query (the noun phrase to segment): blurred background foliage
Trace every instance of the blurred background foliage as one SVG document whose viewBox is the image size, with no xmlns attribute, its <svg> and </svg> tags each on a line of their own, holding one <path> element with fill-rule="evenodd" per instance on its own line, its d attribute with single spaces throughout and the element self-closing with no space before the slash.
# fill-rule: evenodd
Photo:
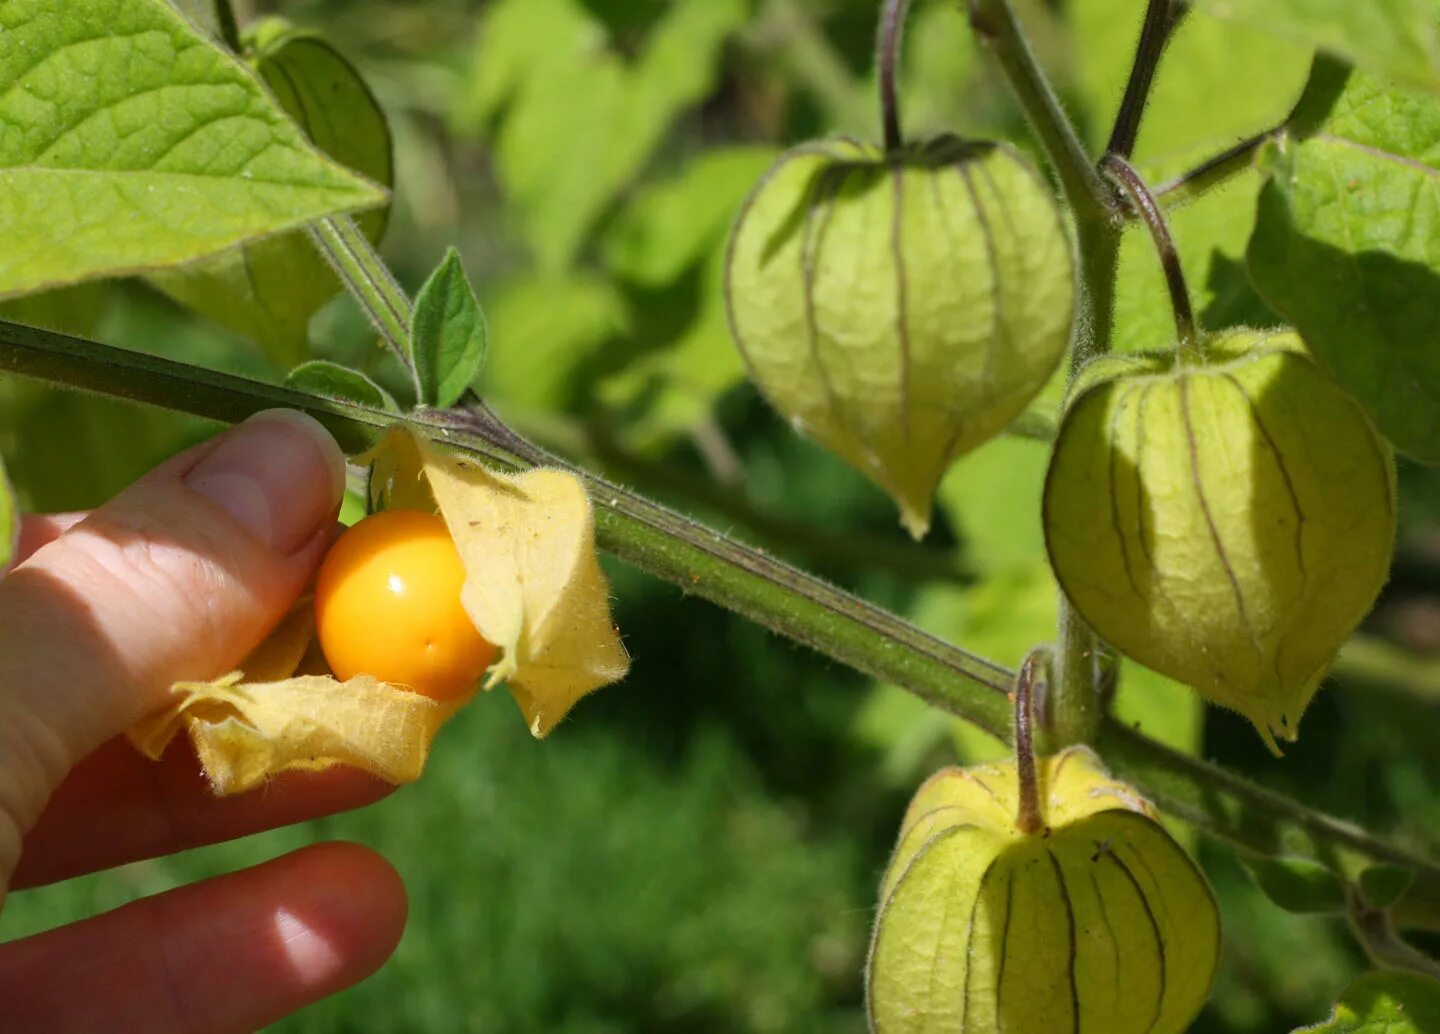
<svg viewBox="0 0 1440 1034">
<path fill-rule="evenodd" d="M 247 24 L 269 14 L 322 33 L 361 73 L 390 124 L 395 192 L 382 251 L 411 290 L 454 242 L 487 308 L 492 346 L 480 389 L 515 426 L 543 443 L 893 607 L 976 652 L 1010 664 L 1053 632 L 1055 589 L 1044 560 L 1038 515 L 1045 446 L 1015 436 L 960 461 L 942 487 L 939 527 L 918 547 L 902 536 L 888 501 L 855 473 L 791 434 L 747 385 L 726 329 L 721 274 L 725 234 L 744 196 L 782 147 L 833 131 L 875 137 L 879 120 L 870 68 L 876 0 L 297 0 L 240 5 Z M 997 746 L 890 687 L 874 685 L 634 571 L 610 564 L 619 621 L 637 663 L 628 681 L 589 700 L 547 743 L 535 743 L 502 697 L 483 699 L 444 730 L 424 781 L 363 812 L 12 896 L 0 926 L 9 939 L 324 838 L 354 838 L 381 849 L 400 868 L 413 897 L 410 926 L 396 958 L 372 980 L 275 1028 L 288 1031 L 862 1031 L 861 974 L 876 885 L 909 792 L 937 764 L 992 756 Z M 1392 586 L 1283 762 L 1270 759 L 1248 727 L 1142 669 L 1126 671 L 1119 706 L 1147 731 L 1425 851 L 1440 850 L 1440 758 L 1431 735 L 1440 688 L 1440 482 L 1426 471 L 1404 468 L 1402 545 Z M 201 269 L 159 281 L 94 284 L 5 304 L 5 316 L 275 381 L 306 351 L 398 380 L 359 311 L 345 298 L 328 300 L 309 323 L 209 321 L 175 301 L 211 298 L 225 270 Z M 1178 829 L 1198 849 L 1221 898 L 1227 945 L 1217 992 L 1196 1030 L 1267 1033 L 1318 1020 L 1363 962 L 1339 922 L 1286 914 L 1264 897 L 1229 853 Z M 94 506 L 161 458 L 215 430 L 201 422 L 0 380 L 0 449 L 28 509 Z M 1137 157 L 1160 178 L 1281 119 L 1303 85 L 1309 54 L 1195 14 L 1165 57 Z M 952 0 L 915 0 L 902 83 L 908 132 L 1004 136 L 1033 149 L 1018 113 Z M 1020 5 L 1041 55 L 1091 144 L 1102 143 L 1124 82 L 1144 0 L 1030 0 Z M 1175 229 L 1200 310 L 1209 325 L 1271 321 L 1241 265 L 1259 181 L 1252 173 L 1175 214 Z M 1166 345 L 1173 323 L 1147 241 L 1127 240 L 1117 315 L 1120 348 Z M 391 170 L 372 146 L 352 159 L 383 179 Z M 316 307 L 334 287 L 310 278 L 304 305 Z"/>
</svg>

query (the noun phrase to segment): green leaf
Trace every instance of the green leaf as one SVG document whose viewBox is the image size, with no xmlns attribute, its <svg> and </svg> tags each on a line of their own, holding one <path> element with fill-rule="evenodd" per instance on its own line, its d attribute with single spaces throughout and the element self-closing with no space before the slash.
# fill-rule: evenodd
<svg viewBox="0 0 1440 1034">
<path fill-rule="evenodd" d="M 19 515 L 14 493 L 5 468 L 3 456 L 0 456 L 0 573 L 4 572 L 14 559 L 18 544 L 19 530 Z"/>
<path fill-rule="evenodd" d="M 1348 986 L 1327 1022 L 1297 1030 L 1316 1034 L 1428 1034 L 1440 1029 L 1440 981 L 1410 973 L 1375 971 L 1366 974 Z"/>
<path fill-rule="evenodd" d="M 423 403 L 443 408 L 453 406 L 476 379 L 485 360 L 487 341 L 487 328 L 484 315 L 466 275 L 458 252 L 452 247 L 421 289 L 416 300 L 412 322 L 414 357 Z"/>
<path fill-rule="evenodd" d="M 1361 402 L 1380 429 L 1403 451 L 1425 461 L 1440 461 L 1440 353 L 1432 345 L 1440 336 L 1440 186 L 1440 104 L 1431 95 L 1395 89 L 1367 76 L 1354 74 L 1319 132 L 1303 140 L 1285 139 L 1264 157 L 1271 178 L 1260 194 L 1258 219 L 1247 256 L 1253 281 L 1268 303 L 1299 330 L 1319 362 Z"/>
<path fill-rule="evenodd" d="M 281 365 L 290 365 L 309 354 L 307 334 L 311 317 L 342 285 L 304 233 L 294 232 L 250 243 L 211 258 L 152 278 L 156 285 L 183 304 L 257 342 Z M 385 115 L 356 69 L 326 41 L 310 33 L 294 30 L 278 19 L 268 19 L 247 34 L 254 67 L 286 112 L 300 124 L 313 142 L 331 158 L 388 188 L 393 182 L 391 139 Z M 379 242 L 387 222 L 388 206 L 363 214 L 357 221 L 371 242 Z"/>
<path fill-rule="evenodd" d="M 1243 22 L 1303 44 L 1331 52 L 1365 69 L 1418 86 L 1440 89 L 1440 30 L 1434 0 L 1200 0 L 1199 7 L 1223 18 Z"/>
<path fill-rule="evenodd" d="M 777 152 L 769 147 L 745 146 L 713 149 L 700 156 L 680 174 L 645 189 L 621 211 L 604 236 L 603 251 L 608 268 L 627 280 L 646 287 L 662 287 L 671 283 L 708 257 L 716 243 L 722 240 L 754 185 L 774 162 Z"/>
<path fill-rule="evenodd" d="M 375 409 L 398 413 L 400 408 L 390 394 L 361 372 L 326 360 L 317 360 L 304 363 L 291 370 L 285 381 L 286 386 L 309 394 L 346 400 Z"/>
<path fill-rule="evenodd" d="M 384 192 L 316 152 L 244 66 L 207 41 L 163 0 L 105 0 L 60 4 L 44 0 L 0 0 L 0 127 L 0 282 L 0 296 L 176 264 L 336 212 L 378 205 Z"/>
<path fill-rule="evenodd" d="M 601 347 L 627 327 L 628 317 L 623 299 L 611 283 L 597 276 L 525 277 L 506 285 L 486 308 L 494 338 L 502 344 L 490 355 L 486 372 L 486 395 L 496 401 L 542 411 L 562 411 L 577 403 L 589 378 L 584 375 Z"/>
<path fill-rule="evenodd" d="M 1415 873 L 1413 869 L 1391 864 L 1377 864 L 1362 870 L 1358 880 L 1358 886 L 1367 904 L 1376 909 L 1387 909 L 1396 903 L 1414 883 Z"/>
<path fill-rule="evenodd" d="M 1298 857 L 1269 858 L 1239 855 L 1239 860 L 1260 890 L 1276 904 L 1287 911 L 1300 914 L 1342 914 L 1347 907 L 1345 882 L 1329 869 L 1312 860 Z"/>
<path fill-rule="evenodd" d="M 669 6 L 631 62 L 605 44 L 606 28 L 577 0 L 501 0 L 491 6 L 482 25 L 474 77 L 456 118 L 465 129 L 485 131 L 503 109 L 504 117 L 494 137 L 498 178 L 520 217 L 519 227 L 543 272 L 553 275 L 568 267 L 605 210 L 654 153 L 677 116 L 704 99 L 714 87 L 724 40 L 743 26 L 749 9 L 746 0 L 679 0 Z"/>
</svg>

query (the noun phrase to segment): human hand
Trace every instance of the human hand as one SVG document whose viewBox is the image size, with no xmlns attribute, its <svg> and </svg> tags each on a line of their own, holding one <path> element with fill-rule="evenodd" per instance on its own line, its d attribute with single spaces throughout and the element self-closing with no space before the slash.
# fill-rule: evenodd
<svg viewBox="0 0 1440 1034">
<path fill-rule="evenodd" d="M 202 778 L 188 744 L 178 743 L 159 764 L 141 757 L 119 734 L 162 705 L 175 681 L 212 679 L 233 669 L 289 609 L 309 579 L 330 539 L 343 487 L 343 456 L 316 422 L 291 412 L 260 415 L 162 465 L 91 515 L 27 519 L 22 530 L 19 566 L 0 581 L 0 906 L 7 888 L 20 889 L 362 805 L 387 792 L 379 782 L 348 769 L 278 778 L 259 793 L 216 799 Z M 369 975 L 392 953 L 404 924 L 407 903 L 397 875 L 383 859 L 358 845 L 328 844 L 137 902 L 107 914 L 0 947 L 0 1012 L 8 1030 L 251 1031 Z"/>
</svg>

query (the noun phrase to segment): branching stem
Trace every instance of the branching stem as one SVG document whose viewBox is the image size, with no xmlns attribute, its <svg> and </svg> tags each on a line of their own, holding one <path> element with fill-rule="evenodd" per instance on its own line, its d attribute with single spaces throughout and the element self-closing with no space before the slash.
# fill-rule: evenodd
<svg viewBox="0 0 1440 1034">
<path fill-rule="evenodd" d="M 1169 291 L 1177 330 L 1178 344 L 1182 356 L 1193 356 L 1198 348 L 1198 331 L 1180 258 L 1163 211 L 1143 178 L 1124 158 L 1116 154 L 1109 154 L 1102 159 L 1101 169 L 1126 198 L 1134 212 L 1144 221 L 1154 242 Z"/>
<path fill-rule="evenodd" d="M 1014 753 L 1016 761 L 1019 802 L 1016 827 L 1022 834 L 1033 835 L 1040 833 L 1046 826 L 1041 804 L 1036 765 L 1036 752 L 1033 727 L 1035 712 L 1034 700 L 1037 682 L 1050 680 L 1051 653 L 1047 647 L 1034 649 L 1025 659 L 1016 680 L 1014 692 Z"/>
<path fill-rule="evenodd" d="M 1128 159 L 1132 154 L 1158 66 L 1166 45 L 1178 20 L 1174 15 L 1173 0 L 1149 0 L 1136 55 L 1106 151 Z"/>
</svg>

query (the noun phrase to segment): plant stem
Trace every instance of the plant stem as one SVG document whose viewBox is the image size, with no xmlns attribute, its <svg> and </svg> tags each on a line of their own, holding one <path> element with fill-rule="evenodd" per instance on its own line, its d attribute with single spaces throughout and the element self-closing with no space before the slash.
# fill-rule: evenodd
<svg viewBox="0 0 1440 1034">
<path fill-rule="evenodd" d="M 1417 973 L 1440 981 L 1440 962 L 1419 951 L 1399 935 L 1388 912 L 1368 906 L 1353 891 L 1349 917 L 1352 928 L 1370 960 L 1377 968 Z"/>
<path fill-rule="evenodd" d="M 877 38 L 877 64 L 882 114 L 884 146 L 888 154 L 897 150 L 904 144 L 899 109 L 897 75 L 909 0 L 884 0 Z"/>
<path fill-rule="evenodd" d="M 238 55 L 243 52 L 243 44 L 236 16 L 230 0 L 213 0 L 213 7 L 217 24 L 219 28 L 221 40 L 231 52 Z"/>
<path fill-rule="evenodd" d="M 1049 695 L 1047 719 L 1051 750 L 1077 743 L 1094 743 L 1106 707 L 1105 691 L 1110 677 L 1104 662 L 1108 651 L 1061 591 L 1054 682 Z M 1115 219 L 1081 221 L 1077 225 L 1077 247 L 1079 260 L 1078 295 L 1075 338 L 1072 344 L 1072 379 L 1092 359 L 1109 351 L 1113 332 L 1115 291 L 1123 224 Z"/>
<path fill-rule="evenodd" d="M 688 592 L 733 610 L 857 670 L 893 684 L 1003 739 L 1008 733 L 1012 715 L 1004 694 L 1014 682 L 1014 674 L 920 631 L 892 614 L 603 480 L 581 473 L 595 505 L 599 543 L 616 555 Z M 397 422 L 432 441 L 468 452 L 494 468 L 515 469 L 537 462 L 558 463 L 481 412 L 428 411 L 407 418 L 93 342 L 0 321 L 0 372 L 233 423 L 277 405 L 306 411 L 325 424 L 349 452 L 361 451 Z M 1418 874 L 1412 891 L 1433 896 L 1440 892 L 1440 867 L 1346 824 L 1108 721 L 1093 740 L 1117 775 L 1133 783 L 1161 808 L 1218 837 L 1265 855 L 1291 854 L 1358 869 L 1365 860 L 1408 866 Z"/>
<path fill-rule="evenodd" d="M 1131 207 L 1145 223 L 1150 233 L 1164 273 L 1172 305 L 1181 357 L 1193 357 L 1198 349 L 1198 331 L 1180 258 L 1163 211 L 1142 177 L 1125 159 L 1116 154 L 1108 154 L 1101 160 L 1101 169 L 1129 201 Z"/>
<path fill-rule="evenodd" d="M 1038 63 L 1009 0 L 969 0 L 970 19 L 978 37 L 987 41 L 1051 161 L 1078 222 L 1109 221 L 1117 210 L 1114 197 L 1099 177 L 1075 130 Z"/>
<path fill-rule="evenodd" d="M 1042 668 L 1048 682 L 1051 656 L 1048 648 L 1033 649 L 1026 658 L 1016 679 L 1014 694 L 1014 753 L 1017 769 L 1018 796 L 1019 800 L 1016 828 L 1023 834 L 1032 836 L 1041 832 L 1045 827 L 1036 769 L 1036 755 L 1033 731 L 1035 682 L 1041 677 Z"/>
<path fill-rule="evenodd" d="M 1176 21 L 1172 16 L 1172 0 L 1149 0 L 1135 58 L 1127 85 L 1107 147 L 1107 152 L 1128 159 L 1132 154 L 1158 66 Z"/>
<path fill-rule="evenodd" d="M 774 55 L 789 72 L 790 78 L 807 90 L 821 103 L 833 127 L 853 132 L 863 131 L 869 117 L 869 109 L 848 68 L 831 43 L 815 25 L 807 9 L 803 9 L 796 0 L 770 0 L 755 28 L 740 38 L 754 48 Z"/>
<path fill-rule="evenodd" d="M 347 215 L 319 220 L 306 227 L 313 243 L 330 264 L 382 337 L 410 374 L 418 397 L 421 389 L 415 368 L 410 331 L 412 308 L 409 298 L 356 222 Z"/>
<path fill-rule="evenodd" d="M 1255 155 L 1262 146 L 1283 130 L 1283 125 L 1249 138 L 1156 188 L 1153 195 L 1169 208 L 1192 201 L 1214 187 L 1249 168 L 1253 163 Z"/>
</svg>

